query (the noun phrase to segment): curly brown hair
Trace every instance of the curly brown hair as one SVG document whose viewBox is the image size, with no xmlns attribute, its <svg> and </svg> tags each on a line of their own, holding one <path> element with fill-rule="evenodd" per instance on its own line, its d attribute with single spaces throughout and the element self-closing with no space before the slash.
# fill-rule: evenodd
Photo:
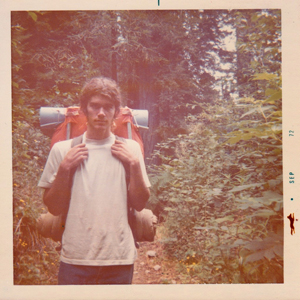
<svg viewBox="0 0 300 300">
<path fill-rule="evenodd" d="M 116 115 L 119 113 L 121 105 L 121 96 L 120 89 L 115 81 L 109 78 L 103 77 L 95 77 L 88 81 L 84 86 L 81 92 L 80 99 L 80 106 L 82 111 L 86 114 L 87 107 L 88 103 L 93 96 L 102 96 L 114 103 L 116 113 L 114 114 Z"/>
</svg>

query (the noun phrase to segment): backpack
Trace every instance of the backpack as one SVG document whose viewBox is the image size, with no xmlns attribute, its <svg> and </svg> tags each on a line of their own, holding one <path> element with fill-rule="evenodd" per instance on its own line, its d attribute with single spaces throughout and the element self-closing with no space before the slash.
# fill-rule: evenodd
<svg viewBox="0 0 300 300">
<path fill-rule="evenodd" d="M 153 242 L 156 232 L 157 217 L 148 209 L 144 209 L 139 212 L 131 207 L 128 207 L 128 221 L 132 231 L 137 249 L 139 247 L 137 242 L 148 241 Z M 64 140 L 71 137 L 73 138 L 71 148 L 82 142 L 82 134 L 86 129 L 86 121 L 80 112 L 79 108 L 72 107 L 67 112 L 65 120 L 57 128 L 52 136 L 51 147 L 58 141 Z M 55 241 L 61 241 L 65 227 L 65 223 L 67 215 L 62 215 L 54 216 L 49 212 L 45 214 L 41 214 L 37 221 L 37 228 L 39 233 L 44 237 L 53 239 Z M 131 137 L 139 143 L 143 154 L 144 154 L 142 141 L 136 125 L 134 124 L 132 114 L 130 113 L 131 109 L 126 108 L 121 110 L 119 116 L 125 116 L 125 118 L 117 117 L 116 122 L 116 126 L 114 129 L 114 133 L 122 134 L 123 138 L 116 135 L 117 139 L 122 140 L 125 138 Z M 127 183 L 128 181 L 129 175 L 125 167 Z M 72 124 L 72 130 L 70 130 L 70 126 L 67 124 Z M 125 135 L 124 127 L 126 128 L 127 136 Z M 134 129 L 129 131 L 129 127 L 128 123 L 130 123 L 130 129 Z"/>
</svg>

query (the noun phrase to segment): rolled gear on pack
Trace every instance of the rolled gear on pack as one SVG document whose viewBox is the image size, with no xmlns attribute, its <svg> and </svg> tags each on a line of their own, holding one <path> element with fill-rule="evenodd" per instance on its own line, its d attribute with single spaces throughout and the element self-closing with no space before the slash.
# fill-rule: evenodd
<svg viewBox="0 0 300 300">
<path fill-rule="evenodd" d="M 142 242 L 144 241 L 153 242 L 155 237 L 156 232 L 157 218 L 150 209 L 144 209 L 139 212 L 134 210 L 129 213 L 129 223 L 133 233 L 136 242 Z M 43 237 L 50 238 L 57 242 L 61 241 L 62 237 L 65 227 L 66 215 L 61 215 L 55 216 L 48 212 L 44 214 L 41 214 L 37 221 L 37 228 L 39 232 Z"/>
<path fill-rule="evenodd" d="M 79 136 L 85 132 L 87 128 L 87 121 L 86 117 L 79 107 L 58 108 L 52 107 L 41 107 L 40 112 L 40 126 L 43 133 L 51 138 L 51 148 L 56 142 L 61 141 Z M 116 136 L 135 140 L 140 145 L 143 156 L 144 154 L 144 145 L 139 130 L 144 129 L 148 129 L 147 122 L 148 124 L 148 112 L 145 110 L 133 110 L 127 107 L 121 107 L 120 111 L 115 120 L 115 127 L 111 129 Z"/>
<path fill-rule="evenodd" d="M 59 242 L 62 240 L 62 236 L 65 228 L 66 215 L 61 215 L 55 216 L 53 215 L 49 212 L 48 212 L 44 214 L 41 214 L 39 218 L 37 220 L 37 227 L 38 231 L 42 236 L 46 238 L 50 238 L 57 242 Z"/>
<path fill-rule="evenodd" d="M 156 232 L 157 218 L 150 209 L 144 209 L 143 210 L 139 212 L 135 210 L 130 211 L 129 214 L 129 223 L 134 235 L 135 241 L 140 242 L 146 241 L 151 242 L 153 242 L 155 237 Z"/>
</svg>

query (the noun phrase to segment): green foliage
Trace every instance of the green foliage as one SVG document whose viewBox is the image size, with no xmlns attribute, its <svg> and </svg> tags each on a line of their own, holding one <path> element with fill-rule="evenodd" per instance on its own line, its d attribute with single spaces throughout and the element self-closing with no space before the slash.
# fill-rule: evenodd
<svg viewBox="0 0 300 300">
<path fill-rule="evenodd" d="M 37 187 L 37 181 L 40 177 L 49 151 L 49 139 L 44 136 L 40 131 L 29 125 L 28 121 L 32 120 L 32 112 L 26 109 L 20 110 L 16 107 L 13 116 L 13 201 L 14 257 L 14 283 L 22 285 L 33 284 L 56 284 L 56 273 L 59 259 L 58 252 L 54 250 L 57 245 L 39 235 L 36 228 L 36 220 L 40 213 L 46 212 L 45 208 L 42 204 L 42 193 Z"/>
<path fill-rule="evenodd" d="M 13 59 L 12 72 L 13 101 L 12 106 L 12 138 L 13 178 L 13 221 L 14 237 L 13 241 L 14 257 L 14 283 L 19 285 L 30 284 L 56 284 L 56 274 L 59 257 L 55 250 L 56 244 L 39 236 L 36 227 L 36 220 L 39 214 L 46 211 L 42 204 L 42 193 L 37 187 L 37 182 L 41 175 L 49 150 L 49 138 L 45 137 L 39 130 L 38 109 L 40 105 L 49 104 L 49 100 L 54 99 L 56 94 L 50 92 L 38 84 L 34 86 L 31 80 L 35 78 L 35 71 L 41 67 L 37 63 L 33 69 L 28 64 L 34 59 L 33 48 L 29 49 L 28 44 L 34 43 L 31 38 L 32 34 L 28 34 L 28 28 L 40 18 L 42 14 L 30 12 L 13 13 L 12 24 L 12 55 Z"/>
<path fill-rule="evenodd" d="M 239 92 L 240 97 L 244 97 L 248 95 L 253 95 L 254 98 L 259 99 L 266 90 L 265 81 L 249 81 L 255 73 L 263 74 L 266 73 L 274 74 L 275 76 L 280 74 L 281 66 L 281 14 L 280 10 L 269 10 L 252 10 L 234 11 L 233 14 L 236 22 L 237 48 L 237 68 L 236 73 Z"/>
<path fill-rule="evenodd" d="M 247 282 L 283 282 L 283 242 L 282 161 L 281 124 L 281 101 L 278 88 L 271 91 L 266 91 L 266 99 L 256 101 L 252 98 L 242 99 L 231 104 L 202 105 L 203 113 L 196 116 L 190 116 L 187 120 L 190 130 L 189 134 L 179 136 L 159 145 L 155 153 L 164 162 L 158 167 L 153 166 L 151 170 L 152 192 L 151 205 L 165 222 L 165 229 L 163 243 L 168 254 L 177 259 L 183 271 L 191 278 L 195 278 L 200 282 L 212 283 Z M 281 82 L 279 77 L 256 73 L 255 79 Z M 173 155 L 168 155 L 171 147 Z"/>
<path fill-rule="evenodd" d="M 216 97 L 215 80 L 211 73 L 219 68 L 219 63 L 228 53 L 220 51 L 221 39 L 225 34 L 219 26 L 226 13 L 215 11 L 178 11 L 36 11 L 32 12 L 22 11 L 12 12 L 12 30 L 13 112 L 18 120 L 28 114 L 36 115 L 38 108 L 42 106 L 63 106 L 78 105 L 78 94 L 85 81 L 94 76 L 102 75 L 116 79 L 121 87 L 124 103 L 130 107 L 148 109 L 150 114 L 150 131 L 145 141 L 146 154 L 151 153 L 154 145 L 160 137 L 156 135 L 156 129 L 161 126 L 168 127 L 180 127 L 184 116 L 192 110 L 185 104 L 195 101 L 213 102 Z"/>
<path fill-rule="evenodd" d="M 39 108 L 41 106 L 67 106 L 78 104 L 77 96 L 85 80 L 99 73 L 98 66 L 77 35 L 82 25 L 78 20 L 81 15 L 80 11 L 76 13 L 68 12 L 20 12 L 12 12 L 12 49 L 13 69 L 14 103 L 22 104 L 26 103 L 27 107 Z M 84 72 L 78 72 L 78 70 L 84 70 Z"/>
<path fill-rule="evenodd" d="M 25 122 L 15 122 L 13 136 L 13 217 L 14 239 L 14 283 L 23 285 L 26 284 L 56 284 L 56 273 L 59 258 L 58 253 L 54 250 L 56 245 L 47 239 L 42 238 L 38 233 L 36 227 L 36 220 L 40 214 L 46 211 L 42 204 L 42 192 L 36 187 L 37 179 L 41 175 L 49 147 L 45 146 L 50 142 L 37 130 L 32 128 Z"/>
<path fill-rule="evenodd" d="M 41 195 L 33 197 L 32 192 L 30 197 L 25 195 L 25 191 L 17 184 L 15 184 L 14 201 L 14 284 L 20 285 L 53 284 L 57 283 L 56 275 L 59 259 L 58 252 L 54 250 L 56 245 L 49 240 L 43 238 L 37 233 L 35 220 L 43 210 L 43 208 L 36 209 L 40 206 L 39 200 L 40 202 Z M 37 200 L 32 200 L 31 196 L 36 199 Z"/>
</svg>

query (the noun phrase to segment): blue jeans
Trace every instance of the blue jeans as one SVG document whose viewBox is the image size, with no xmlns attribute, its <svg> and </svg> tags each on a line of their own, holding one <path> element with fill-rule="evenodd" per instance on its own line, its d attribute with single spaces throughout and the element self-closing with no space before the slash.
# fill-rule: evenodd
<svg viewBox="0 0 300 300">
<path fill-rule="evenodd" d="M 131 284 L 132 282 L 134 265 L 103 266 L 91 266 L 73 265 L 62 262 L 60 264 L 58 276 L 58 285 L 78 285 L 113 284 Z"/>
</svg>

